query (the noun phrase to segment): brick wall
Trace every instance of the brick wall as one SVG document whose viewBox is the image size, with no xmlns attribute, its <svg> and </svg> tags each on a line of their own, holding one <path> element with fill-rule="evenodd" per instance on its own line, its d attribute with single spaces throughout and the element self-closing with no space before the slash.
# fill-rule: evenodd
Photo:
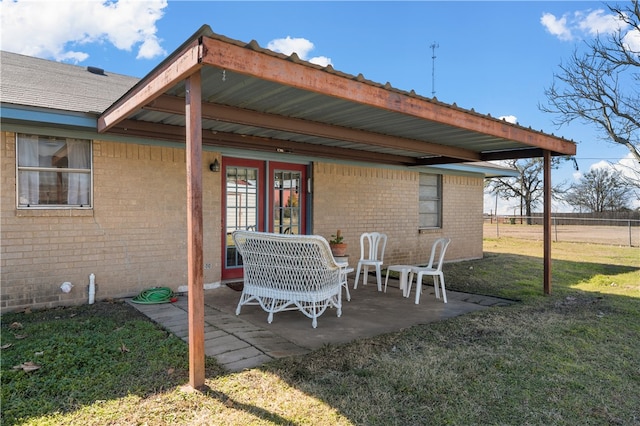
<svg viewBox="0 0 640 426">
<path fill-rule="evenodd" d="M 447 252 L 447 259 L 473 259 L 482 258 L 483 220 L 482 216 L 483 208 L 483 192 L 484 178 L 478 177 L 443 175 L 443 227 L 442 234 L 451 238 L 452 241 Z"/>
<path fill-rule="evenodd" d="M 93 272 L 96 276 L 96 299 L 132 296 L 144 289 L 155 286 L 168 286 L 174 289 L 187 284 L 186 255 L 186 170 L 184 149 L 95 141 L 93 145 L 94 210 L 15 210 L 15 134 L 2 132 L 1 264 L 2 270 L 1 309 L 17 309 L 28 306 L 39 307 L 84 303 L 88 300 L 88 275 Z M 205 270 L 205 283 L 219 281 L 220 259 L 219 227 L 220 219 L 220 173 L 210 173 L 208 166 L 216 154 L 205 152 L 203 156 L 203 203 L 205 220 L 204 261 L 213 265 L 210 270 Z M 75 286 L 69 294 L 63 293 L 59 287 L 66 280 Z"/>
<path fill-rule="evenodd" d="M 359 237 L 364 232 L 378 231 L 388 234 L 388 241 L 385 253 L 385 264 L 415 264 L 428 261 L 433 241 L 443 235 L 453 238 L 447 256 L 447 260 L 482 258 L 482 233 L 483 179 L 479 177 L 453 176 L 443 175 L 443 229 L 418 230 L 418 172 L 350 166 L 322 163 L 315 163 L 313 171 L 314 180 L 313 231 L 328 238 L 340 228 L 349 246 L 350 263 L 355 265 L 359 257 Z"/>
<path fill-rule="evenodd" d="M 88 298 L 88 275 L 96 274 L 96 299 L 130 297 L 152 286 L 168 286 L 174 289 L 187 284 L 186 253 L 186 170 L 184 149 L 102 141 L 93 142 L 94 209 L 90 210 L 67 209 L 17 210 L 15 206 L 15 134 L 0 131 L 1 143 L 0 257 L 1 277 L 0 307 L 1 311 L 86 303 Z M 440 236 L 449 236 L 453 239 L 447 260 L 478 258 L 482 257 L 482 178 L 445 175 L 443 179 L 443 229 L 418 231 L 418 173 L 414 171 L 313 163 L 313 232 L 329 238 L 340 227 L 350 247 L 351 262 L 354 266 L 359 257 L 359 237 L 361 233 L 374 230 L 387 233 L 389 237 L 384 263 L 420 263 L 428 260 L 432 242 Z M 207 166 L 220 154 L 203 152 L 204 263 L 212 266 L 204 270 L 204 283 L 216 283 L 220 281 L 221 235 L 221 173 L 211 173 Z M 67 295 L 59 287 L 66 280 L 75 285 Z"/>
</svg>

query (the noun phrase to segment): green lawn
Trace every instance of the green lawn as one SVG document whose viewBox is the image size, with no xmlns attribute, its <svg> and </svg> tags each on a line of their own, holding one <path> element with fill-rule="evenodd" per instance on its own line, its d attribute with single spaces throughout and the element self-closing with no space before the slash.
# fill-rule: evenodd
<svg viewBox="0 0 640 426">
<path fill-rule="evenodd" d="M 277 360 L 260 368 L 232 374 L 224 373 L 213 360 L 207 360 L 207 391 L 189 393 L 180 389 L 188 380 L 187 345 L 124 304 L 101 302 L 91 306 L 2 315 L 1 342 L 2 424 L 51 424 L 104 425 L 108 424 L 191 425 L 198 424 L 341 425 L 498 424 L 629 425 L 640 424 L 640 250 L 636 248 L 554 242 L 552 296 L 542 296 L 542 243 L 502 238 L 485 240 L 485 259 L 444 265 L 448 289 L 505 297 L 520 301 L 508 307 L 490 309 L 341 346 L 326 346 L 306 356 Z M 28 372 L 13 366 L 30 367 L 30 361 L 40 368 Z"/>
</svg>

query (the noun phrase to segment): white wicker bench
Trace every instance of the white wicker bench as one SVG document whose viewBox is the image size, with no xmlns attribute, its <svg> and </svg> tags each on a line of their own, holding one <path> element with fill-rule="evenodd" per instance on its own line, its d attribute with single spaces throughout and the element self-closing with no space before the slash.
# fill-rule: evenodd
<svg viewBox="0 0 640 426">
<path fill-rule="evenodd" d="M 341 317 L 341 292 L 342 284 L 341 267 L 335 262 L 327 241 L 322 236 L 280 234 L 246 231 L 235 231 L 232 237 L 242 257 L 244 272 L 244 287 L 235 313 L 239 316 L 242 305 L 260 305 L 268 314 L 268 323 L 272 322 L 274 313 L 287 310 L 300 310 L 303 314 L 312 319 L 312 327 L 317 328 L 317 319 L 329 306 L 337 308 L 337 317 Z"/>
</svg>

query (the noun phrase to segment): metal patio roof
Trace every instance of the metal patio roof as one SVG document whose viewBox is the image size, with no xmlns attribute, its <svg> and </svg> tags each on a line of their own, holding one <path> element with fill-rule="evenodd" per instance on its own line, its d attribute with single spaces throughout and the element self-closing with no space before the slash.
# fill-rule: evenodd
<svg viewBox="0 0 640 426">
<path fill-rule="evenodd" d="M 576 153 L 576 144 L 570 141 L 428 98 L 367 80 L 361 75 L 355 76 L 300 60 L 295 53 L 288 57 L 262 48 L 254 41 L 245 43 L 215 34 L 206 24 L 171 55 L 103 113 L 98 120 L 98 131 L 107 133 L 185 142 L 185 108 L 186 88 L 185 79 L 197 71 L 201 72 L 202 114 L 202 143 L 207 145 L 393 165 L 414 166 L 535 157 L 541 157 L 546 150 L 553 155 L 571 155 Z"/>
<path fill-rule="evenodd" d="M 550 155 L 572 155 L 577 149 L 573 142 L 419 96 L 365 80 L 362 76 L 352 76 L 302 61 L 294 54 L 288 57 L 259 47 L 255 42 L 246 44 L 214 34 L 208 26 L 203 26 L 199 31 L 102 114 L 98 119 L 98 131 L 185 142 L 187 180 L 187 248 L 190 386 L 196 389 L 204 385 L 204 320 L 202 148 L 203 144 L 376 163 L 415 166 L 543 156 L 544 160 L 544 292 L 549 295 L 551 287 L 551 210 Z"/>
</svg>

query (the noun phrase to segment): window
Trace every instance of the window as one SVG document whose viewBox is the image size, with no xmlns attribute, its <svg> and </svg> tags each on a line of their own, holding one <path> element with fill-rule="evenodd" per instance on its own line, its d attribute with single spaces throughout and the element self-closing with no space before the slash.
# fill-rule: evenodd
<svg viewBox="0 0 640 426">
<path fill-rule="evenodd" d="M 424 173 L 420 173 L 419 180 L 419 228 L 440 228 L 442 225 L 442 175 L 437 175 Z"/>
<path fill-rule="evenodd" d="M 18 207 L 91 207 L 92 184 L 91 161 L 91 141 L 80 139 L 17 134 L 17 168 L 18 172 L 17 187 L 17 199 Z"/>
</svg>

